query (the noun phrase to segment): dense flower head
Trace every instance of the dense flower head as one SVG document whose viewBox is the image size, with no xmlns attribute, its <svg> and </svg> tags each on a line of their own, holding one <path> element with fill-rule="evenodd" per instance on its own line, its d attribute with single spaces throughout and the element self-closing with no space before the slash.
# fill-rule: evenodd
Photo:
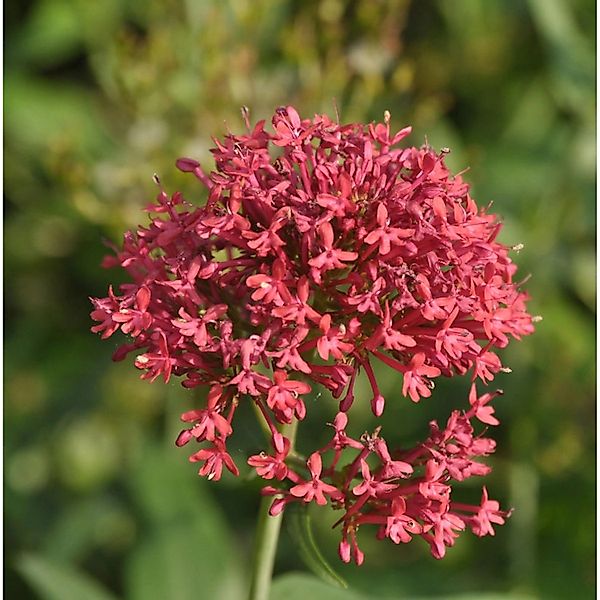
<svg viewBox="0 0 600 600">
<path fill-rule="evenodd" d="M 239 470 L 226 448 L 239 402 L 253 402 L 271 434 L 270 450 L 247 459 L 258 475 L 271 483 L 262 492 L 274 496 L 273 515 L 292 502 L 330 504 L 341 511 L 341 560 L 364 561 L 355 534 L 362 523 L 377 526 L 377 536 L 401 544 L 422 536 L 438 559 L 467 526 L 477 535 L 494 534 L 492 524 L 502 524 L 506 515 L 484 490 L 481 505 L 457 504 L 451 498 L 452 482 L 487 474 L 490 468 L 478 460 L 494 451 L 495 442 L 475 431 L 473 420 L 490 427 L 499 424 L 489 403 L 498 393 L 477 394 L 476 380 L 487 383 L 504 368 L 495 350 L 533 331 L 532 317 L 526 311 L 527 296 L 513 280 L 516 270 L 507 248 L 496 240 L 501 227 L 496 216 L 478 208 L 461 176 L 451 174 L 444 163 L 447 150 L 436 152 L 430 147 L 397 146 L 410 134 L 409 126 L 392 135 L 387 112 L 383 123 L 342 125 L 323 115 L 303 120 L 292 106 L 276 109 L 270 133 L 262 120 L 252 129 L 244 112 L 248 133 L 214 141 L 215 170 L 207 174 L 193 158 L 179 159 L 176 166 L 194 175 L 206 189 L 206 200 L 200 207 L 162 189 L 149 207 L 150 225 L 125 234 L 123 245 L 104 265 L 124 267 L 133 281 L 93 301 L 94 331 L 107 338 L 120 329 L 131 340 L 116 351 L 115 360 L 135 352 L 135 365 L 146 379 L 182 377 L 184 387 L 207 386 L 206 406 L 183 413 L 187 426 L 176 439 L 179 447 L 194 440 L 202 446 L 190 458 L 209 479 L 220 479 L 224 467 L 236 475 Z M 402 395 L 414 402 L 431 397 L 436 377 L 473 374 L 468 411 L 453 410 L 444 428 L 432 421 L 428 438 L 410 450 L 390 451 L 379 428 L 356 439 L 347 433 L 349 408 L 355 402 L 368 401 L 376 417 L 383 413 L 387 399 L 380 393 L 372 366 L 378 360 L 403 375 Z M 323 385 L 339 403 L 330 442 L 303 461 L 290 460 L 290 442 L 282 433 L 282 426 L 304 419 L 308 407 L 302 398 Z M 361 369 L 370 381 L 372 397 L 355 399 L 354 384 Z"/>
</svg>

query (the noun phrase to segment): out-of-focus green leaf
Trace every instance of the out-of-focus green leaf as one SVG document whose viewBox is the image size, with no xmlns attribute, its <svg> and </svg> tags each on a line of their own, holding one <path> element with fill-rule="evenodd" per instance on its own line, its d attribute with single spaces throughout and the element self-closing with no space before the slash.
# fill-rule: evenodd
<svg viewBox="0 0 600 600">
<path fill-rule="evenodd" d="M 307 566 L 318 576 L 324 581 L 341 588 L 345 589 L 349 586 L 344 579 L 334 570 L 324 557 L 318 547 L 314 537 L 311 525 L 310 515 L 306 505 L 293 505 L 288 508 L 286 517 L 290 533 L 292 538 L 296 544 L 301 557 Z"/>
<path fill-rule="evenodd" d="M 76 570 L 70 566 L 49 561 L 44 557 L 28 554 L 21 557 L 17 563 L 17 569 L 31 586 L 38 593 L 41 600 L 114 600 L 114 596 L 107 592 L 96 582 L 83 573 Z"/>
<path fill-rule="evenodd" d="M 105 142 L 105 134 L 98 118 L 96 118 L 93 97 L 85 90 L 74 85 L 57 87 L 48 84 L 41 79 L 37 79 L 24 75 L 6 74 L 4 91 L 5 110 L 11 117 L 5 121 L 5 134 L 33 151 L 46 148 L 53 143 L 68 141 L 77 144 L 84 148 L 94 147 L 100 142 Z"/>
<path fill-rule="evenodd" d="M 133 516 L 122 506 L 108 495 L 103 497 L 94 496 L 82 498 L 79 502 L 68 505 L 51 530 L 43 546 L 44 554 L 51 556 L 57 560 L 68 562 L 75 561 L 79 559 L 99 545 L 110 550 L 129 547 L 135 539 L 136 531 Z"/>
<path fill-rule="evenodd" d="M 309 598 L 313 600 L 375 600 L 375 596 L 361 594 L 351 589 L 347 590 L 336 589 L 309 575 L 297 573 L 292 573 L 276 578 L 273 582 L 269 600 L 305 600 Z M 387 595 L 383 596 L 377 595 L 377 600 L 534 600 L 535 596 L 516 592 L 498 593 L 475 592 L 464 594 L 454 594 L 435 596 L 407 595 L 403 593 L 398 595 Z"/>
<path fill-rule="evenodd" d="M 417 598 L 413 598 L 413 600 L 535 600 L 536 597 L 528 594 L 516 593 L 497 593 L 475 592 L 465 594 Z"/>
<path fill-rule="evenodd" d="M 67 487 L 83 492 L 97 489 L 108 481 L 116 473 L 119 462 L 118 439 L 114 430 L 106 420 L 100 417 L 93 419 L 76 421 L 67 425 L 58 437 L 56 453 L 60 479 Z"/>
<path fill-rule="evenodd" d="M 167 524 L 178 520 L 194 518 L 201 512 L 207 535 L 219 534 L 221 536 L 229 536 L 226 522 L 211 496 L 206 482 L 195 475 L 195 470 L 187 463 L 185 450 L 178 449 L 173 443 L 163 446 L 149 446 L 142 449 L 143 458 L 140 464 L 137 464 L 130 480 L 131 493 L 149 521 L 155 524 Z"/>
<path fill-rule="evenodd" d="M 149 523 L 145 528 L 148 534 L 129 561 L 126 574 L 127 598 L 133 600 L 162 600 L 166 598 L 197 600 L 199 596 L 219 600 L 234 600 L 240 596 L 240 569 L 231 534 L 219 510 L 205 488 L 206 482 L 197 478 L 174 447 L 149 447 L 144 449 L 143 458 L 131 480 L 131 491 Z"/>
<path fill-rule="evenodd" d="M 360 595 L 351 590 L 344 590 L 333 587 L 309 575 L 297 573 L 292 573 L 276 578 L 273 582 L 270 595 L 270 600 L 305 600 L 309 598 L 312 600 L 365 600 L 369 597 Z"/>
<path fill-rule="evenodd" d="M 43 0 L 34 4 L 28 20 L 14 41 L 10 51 L 15 54 L 17 60 L 39 66 L 48 67 L 69 59 L 75 54 L 82 44 L 82 32 L 76 13 L 73 8 L 73 3 L 68 0 Z"/>
<path fill-rule="evenodd" d="M 576 253 L 573 262 L 573 272 L 572 276 L 575 290 L 582 301 L 593 311 L 595 306 L 596 294 L 596 262 L 594 253 L 590 250 L 584 250 Z"/>
<path fill-rule="evenodd" d="M 179 600 L 196 600 L 203 598 L 214 600 L 236 600 L 244 598 L 238 572 L 233 568 L 228 548 L 227 540 L 217 536 L 206 537 L 204 528 L 196 521 L 188 524 L 183 522 L 159 528 L 142 543 L 132 556 L 127 566 L 126 575 L 127 600 L 163 600 L 172 598 Z M 199 503 L 198 510 L 202 516 L 203 506 Z"/>
<path fill-rule="evenodd" d="M 126 4 L 120 0 L 105 0 L 100 4 L 89 2 L 86 0 L 69 0 L 77 19 L 78 25 L 87 43 L 93 46 L 99 45 L 106 46 L 106 40 L 115 33 L 122 24 L 123 13 L 126 11 Z"/>
<path fill-rule="evenodd" d="M 519 146 L 525 148 L 540 147 L 545 141 L 552 126 L 553 121 L 556 117 L 556 108 L 552 102 L 551 96 L 543 80 L 539 77 L 533 79 L 522 92 L 515 105 L 502 137 L 508 145 Z"/>
<path fill-rule="evenodd" d="M 533 19 L 549 49 L 555 74 L 555 83 L 553 87 L 560 96 L 569 103 L 570 107 L 584 116 L 591 108 L 594 85 L 594 55 L 592 46 L 581 34 L 575 22 L 572 12 L 572 3 L 564 0 L 529 0 L 528 2 Z"/>
</svg>

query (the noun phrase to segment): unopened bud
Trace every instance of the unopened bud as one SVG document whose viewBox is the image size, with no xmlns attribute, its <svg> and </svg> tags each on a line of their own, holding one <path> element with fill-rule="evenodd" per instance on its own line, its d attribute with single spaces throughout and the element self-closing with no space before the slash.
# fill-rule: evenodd
<svg viewBox="0 0 600 600">
<path fill-rule="evenodd" d="M 374 415 L 378 417 L 382 415 L 385 407 L 385 399 L 381 394 L 377 394 L 371 401 L 371 407 Z"/>
<path fill-rule="evenodd" d="M 338 553 L 342 562 L 349 563 L 351 559 L 351 549 L 350 545 L 347 540 L 343 539 L 338 548 Z"/>
<path fill-rule="evenodd" d="M 179 447 L 186 445 L 193 436 L 192 432 L 189 430 L 184 430 L 182 431 L 181 431 L 176 440 L 175 444 Z"/>
</svg>

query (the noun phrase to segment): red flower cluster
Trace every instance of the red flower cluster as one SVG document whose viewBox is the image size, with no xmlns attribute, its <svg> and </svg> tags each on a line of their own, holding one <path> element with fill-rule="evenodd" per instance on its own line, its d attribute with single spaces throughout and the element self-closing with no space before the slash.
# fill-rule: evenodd
<svg viewBox="0 0 600 600">
<path fill-rule="evenodd" d="M 182 376 L 184 387 L 209 386 L 206 407 L 183 413 L 182 420 L 190 425 L 177 438 L 178 447 L 194 440 L 203 444 L 190 458 L 209 479 L 220 479 L 224 467 L 236 475 L 239 471 L 226 448 L 238 402 L 255 402 L 271 433 L 272 452 L 251 456 L 248 461 L 260 477 L 281 482 L 262 491 L 275 497 L 271 512 L 277 514 L 290 502 L 330 503 L 343 511 L 340 556 L 345 561 L 364 561 L 355 536 L 360 524 L 376 524 L 378 537 L 404 543 L 416 535 L 425 539 L 438 559 L 467 525 L 477 535 L 494 534 L 492 524 L 502 524 L 506 515 L 485 491 L 479 507 L 452 502 L 451 482 L 490 472 L 478 459 L 494 451 L 495 441 L 475 433 L 471 420 L 497 425 L 490 403 L 495 394 L 477 395 L 474 380 L 490 381 L 503 365 L 492 350 L 534 330 L 525 306 L 527 297 L 512 280 L 516 269 L 507 248 L 495 240 L 501 227 L 495 216 L 478 209 L 460 175 L 452 176 L 444 164 L 445 150 L 438 154 L 428 147 L 396 147 L 410 132 L 410 127 L 391 135 L 387 112 L 384 123 L 339 125 L 323 115 L 303 121 L 293 107 L 277 109 L 270 134 L 260 122 L 243 136 L 227 135 L 213 151 L 217 169 L 207 175 L 193 159 L 179 159 L 178 168 L 194 174 L 208 190 L 206 204 L 193 207 L 178 192 L 170 197 L 161 189 L 156 203 L 146 209 L 152 214 L 150 225 L 125 234 L 123 248 L 104 264 L 124 267 L 134 282 L 120 286 L 120 294 L 93 300 L 94 331 L 106 338 L 119 329 L 132 338 L 115 353 L 118 360 L 135 350 L 143 378 Z M 415 402 L 431 395 L 434 377 L 473 374 L 469 411 L 453 411 L 444 429 L 432 421 L 430 437 L 409 451 L 391 452 L 378 430 L 357 440 L 346 433 L 356 376 L 363 368 L 372 388 L 371 408 L 378 417 L 386 406 L 371 365 L 375 359 L 403 374 L 403 394 Z M 326 387 L 340 402 L 330 443 L 312 453 L 303 468 L 290 459 L 290 443 L 279 426 L 306 417 L 305 395 L 311 391 L 310 383 Z"/>
</svg>

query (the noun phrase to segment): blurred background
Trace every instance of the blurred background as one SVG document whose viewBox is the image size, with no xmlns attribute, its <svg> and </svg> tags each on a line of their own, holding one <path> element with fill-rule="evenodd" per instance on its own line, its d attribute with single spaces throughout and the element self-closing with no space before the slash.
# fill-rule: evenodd
<svg viewBox="0 0 600 600">
<path fill-rule="evenodd" d="M 308 575 L 287 531 L 282 535 L 273 598 L 593 598 L 595 585 L 595 6 L 591 0 L 128 0 L 5 1 L 4 172 L 5 208 L 4 251 L 5 294 L 4 415 L 5 589 L 8 599 L 243 599 L 258 499 L 256 480 L 227 478 L 216 484 L 201 480 L 173 441 L 180 428 L 178 414 L 192 405 L 181 386 L 141 382 L 131 362 L 111 363 L 117 338 L 104 342 L 89 332 L 89 296 L 100 296 L 123 275 L 99 268 L 107 240 L 120 241 L 123 230 L 147 221 L 140 209 L 157 194 L 151 176 L 157 172 L 168 191 L 179 189 L 201 202 L 200 187 L 173 167 L 177 156 L 194 156 L 210 168 L 210 137 L 241 130 L 240 105 L 250 106 L 252 120 L 269 117 L 277 105 L 292 103 L 304 117 L 338 108 L 343 122 L 379 120 L 388 108 L 395 128 L 413 124 L 412 143 L 452 148 L 448 163 L 456 171 L 467 168 L 475 199 L 484 207 L 491 201 L 505 223 L 501 241 L 526 246 L 516 258 L 521 276 L 530 274 L 531 312 L 544 316 L 535 335 L 509 347 L 502 359 L 514 371 L 495 380 L 506 394 L 496 402 L 502 425 L 494 431 L 498 446 L 487 488 L 515 513 L 494 538 L 477 539 L 466 533 L 443 561 L 435 561 L 419 539 L 401 548 L 374 540 L 372 531 L 360 531 L 367 562 L 361 569 L 341 565 L 336 556 L 339 531 L 331 532 L 332 513 L 314 512 L 315 535 L 323 553 L 351 584 L 351 592 L 337 592 Z M 429 419 L 445 420 L 453 406 L 466 399 L 467 381 L 439 383 L 432 398 L 417 405 L 397 395 L 398 378 L 379 370 L 388 401 L 383 423 L 385 435 L 398 444 L 425 437 Z M 311 401 L 311 420 L 300 428 L 300 447 L 314 445 L 335 406 L 326 396 Z M 262 448 L 261 432 L 251 422 L 238 436 L 237 461 Z M 374 425 L 367 404 L 355 408 L 356 434 Z M 464 495 L 477 502 L 476 488 L 465 486 Z"/>
</svg>

